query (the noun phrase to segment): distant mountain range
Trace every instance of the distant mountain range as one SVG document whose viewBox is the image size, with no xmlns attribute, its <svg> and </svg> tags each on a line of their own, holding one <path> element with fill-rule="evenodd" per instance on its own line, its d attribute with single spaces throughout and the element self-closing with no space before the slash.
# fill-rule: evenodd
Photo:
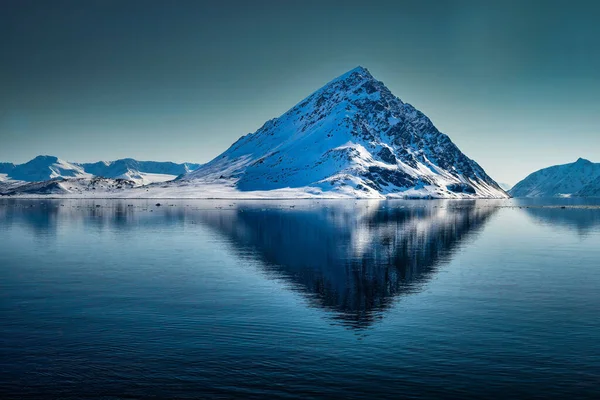
<svg viewBox="0 0 600 400">
<path fill-rule="evenodd" d="M 579 158 L 576 162 L 568 164 L 554 166 L 537 171 L 531 174 L 514 186 L 509 192 L 514 197 L 600 197 L 600 163 L 594 163 L 586 159 Z"/>
<path fill-rule="evenodd" d="M 144 185 L 172 180 L 180 176 L 188 173 L 198 168 L 201 164 L 187 163 L 178 164 L 170 162 L 140 161 L 128 158 L 114 161 L 102 161 L 94 163 L 74 163 L 65 161 L 53 156 L 39 156 L 26 163 L 22 164 L 0 163 L 0 181 L 41 182 L 60 179 L 87 178 L 99 177 L 132 181 L 136 185 Z"/>
</svg>

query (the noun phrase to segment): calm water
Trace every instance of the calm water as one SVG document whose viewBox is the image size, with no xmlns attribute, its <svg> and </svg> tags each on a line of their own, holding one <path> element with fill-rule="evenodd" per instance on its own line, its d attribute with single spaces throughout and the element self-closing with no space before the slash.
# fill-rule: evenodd
<svg viewBox="0 0 600 400">
<path fill-rule="evenodd" d="M 0 200 L 0 388 L 4 398 L 40 397 L 63 398 L 323 398 L 327 397 L 366 398 L 500 396 L 540 398 L 598 397 L 600 387 L 600 208 L 573 207 L 582 201 L 351 201 L 259 202 L 161 201 L 161 208 L 148 201 L 32 201 Z"/>
</svg>

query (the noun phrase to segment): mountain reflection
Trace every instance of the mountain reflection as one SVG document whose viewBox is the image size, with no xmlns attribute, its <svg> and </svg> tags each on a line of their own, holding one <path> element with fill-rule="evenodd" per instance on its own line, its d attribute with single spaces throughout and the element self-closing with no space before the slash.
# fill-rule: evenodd
<svg viewBox="0 0 600 400">
<path fill-rule="evenodd" d="M 31 229 L 36 236 L 52 239 L 61 225 L 67 229 L 74 225 L 81 224 L 88 228 L 101 230 L 106 229 L 117 229 L 122 231 L 182 224 L 186 221 L 187 209 L 183 207 L 170 207 L 156 208 L 155 202 L 145 201 L 136 201 L 131 203 L 121 200 L 55 200 L 51 199 L 35 200 L 11 200 L 0 201 L 0 224 L 6 225 L 21 224 Z"/>
<path fill-rule="evenodd" d="M 0 203 L 0 224 L 18 224 L 30 228 L 36 237 L 54 240 L 59 231 L 82 225 L 89 229 L 114 232 L 134 232 L 140 229 L 148 229 L 160 234 L 168 226 L 185 226 L 191 229 L 200 224 L 218 232 L 230 241 L 239 256 L 257 260 L 267 273 L 276 278 L 282 278 L 306 297 L 311 305 L 331 311 L 334 319 L 351 328 L 365 328 L 379 318 L 397 296 L 417 292 L 442 263 L 449 259 L 462 242 L 481 228 L 497 208 L 483 206 L 475 201 L 279 201 L 275 202 L 243 201 L 218 201 L 206 202 L 166 201 L 158 207 L 154 201 L 108 201 L 104 200 L 70 201 L 47 200 L 43 201 L 10 201 Z"/>
<path fill-rule="evenodd" d="M 334 311 L 334 318 L 352 328 L 366 328 L 389 307 L 396 296 L 418 291 L 421 286 L 467 237 L 480 229 L 496 209 L 477 207 L 475 202 L 445 203 L 376 202 L 368 204 L 364 202 L 326 202 L 299 208 L 279 207 L 257 208 L 253 206 L 238 207 L 225 212 L 202 212 L 200 221 L 228 236 L 240 252 L 253 254 L 261 259 L 262 263 L 269 272 L 290 282 L 294 288 L 306 295 L 312 305 Z"/>
<path fill-rule="evenodd" d="M 586 236 L 590 231 L 600 228 L 600 212 L 599 208 L 573 207 L 566 209 L 556 206 L 551 207 L 532 207 L 524 209 L 529 216 L 539 223 L 565 228 L 576 231 L 579 235 Z"/>
</svg>

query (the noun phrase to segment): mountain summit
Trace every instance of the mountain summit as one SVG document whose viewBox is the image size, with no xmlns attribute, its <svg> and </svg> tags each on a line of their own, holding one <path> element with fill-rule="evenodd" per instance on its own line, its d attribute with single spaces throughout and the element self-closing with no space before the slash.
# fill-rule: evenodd
<svg viewBox="0 0 600 400">
<path fill-rule="evenodd" d="M 13 180 L 30 182 L 35 181 L 45 181 L 61 177 L 63 178 L 88 177 L 92 176 L 84 171 L 84 168 L 76 164 L 68 162 L 54 156 L 40 155 L 31 160 L 26 163 L 18 165 L 12 165 L 12 168 L 6 171 L 8 178 Z"/>
<path fill-rule="evenodd" d="M 243 136 L 227 150 L 210 162 L 184 177 L 182 181 L 202 185 L 223 185 L 240 192 L 295 189 L 308 194 L 359 197 L 420 197 L 453 198 L 485 197 L 504 198 L 509 196 L 485 172 L 476 162 L 466 157 L 446 135 L 440 132 L 426 116 L 411 105 L 394 96 L 384 84 L 373 77 L 365 67 L 357 67 L 326 84 L 280 117 L 268 121 L 254 133 Z"/>
</svg>

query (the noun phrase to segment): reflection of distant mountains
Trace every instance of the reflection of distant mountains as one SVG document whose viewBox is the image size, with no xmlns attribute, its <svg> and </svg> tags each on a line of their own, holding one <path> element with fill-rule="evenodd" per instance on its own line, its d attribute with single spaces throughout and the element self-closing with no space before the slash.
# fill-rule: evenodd
<svg viewBox="0 0 600 400">
<path fill-rule="evenodd" d="M 55 232 L 62 221 L 66 224 L 82 223 L 87 227 L 101 229 L 113 227 L 117 227 L 121 230 L 133 230 L 142 227 L 157 227 L 183 223 L 186 218 L 186 209 L 179 207 L 164 207 L 160 209 L 154 206 L 154 202 L 142 203 L 136 201 L 135 206 L 131 206 L 126 202 L 118 200 L 105 201 L 101 200 L 10 200 L 0 203 L 0 224 L 23 224 L 38 234 L 45 235 Z"/>
<path fill-rule="evenodd" d="M 390 306 L 396 296 L 417 291 L 468 236 L 476 232 L 497 209 L 493 207 L 477 207 L 475 202 L 413 202 L 409 201 L 367 202 L 236 202 L 193 203 L 177 202 L 171 208 L 167 202 L 158 207 L 152 202 L 136 202 L 133 206 L 124 201 L 45 201 L 20 201 L 0 204 L 0 224 L 23 224 L 41 236 L 52 239 L 61 225 L 68 230 L 74 224 L 82 224 L 91 229 L 113 229 L 117 232 L 153 229 L 159 235 L 164 226 L 200 223 L 225 235 L 241 255 L 259 259 L 268 273 L 285 280 L 306 296 L 312 305 L 332 311 L 335 318 L 347 326 L 359 328 L 368 326 Z"/>
<path fill-rule="evenodd" d="M 539 222 L 562 227 L 574 230 L 583 235 L 594 229 L 600 228 L 600 209 L 596 208 L 571 208 L 563 209 L 559 207 L 531 207 L 525 209 L 528 215 Z"/>
<path fill-rule="evenodd" d="M 389 207 L 389 203 L 373 204 L 368 208 L 360 201 L 357 205 L 344 203 L 322 207 L 295 209 L 268 208 L 263 210 L 250 207 L 219 213 L 202 213 L 202 222 L 217 229 L 231 238 L 241 251 L 253 250 L 262 260 L 269 271 L 291 282 L 294 287 L 307 295 L 312 304 L 335 312 L 336 318 L 351 327 L 366 327 L 391 304 L 395 296 L 419 290 L 420 284 L 428 279 L 440 263 L 447 259 L 464 239 L 483 225 L 493 212 L 495 208 L 477 208 L 474 202 L 461 204 L 460 208 L 408 207 Z"/>
</svg>

